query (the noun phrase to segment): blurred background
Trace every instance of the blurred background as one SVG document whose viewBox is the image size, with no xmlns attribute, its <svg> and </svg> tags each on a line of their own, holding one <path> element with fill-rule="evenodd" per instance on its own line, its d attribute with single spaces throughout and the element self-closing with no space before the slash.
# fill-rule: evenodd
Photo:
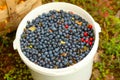
<svg viewBox="0 0 120 80">
<path fill-rule="evenodd" d="M 30 74 L 29 70 L 19 57 L 18 52 L 13 50 L 13 41 L 15 37 L 17 27 L 23 17 L 30 11 L 36 7 L 50 2 L 66 2 L 71 3 L 83 8 L 84 9 L 89 13 L 90 13 L 95 20 L 97 22 L 100 24 L 102 31 L 100 34 L 100 37 L 99 48 L 96 55 L 94 59 L 93 72 L 91 78 L 91 80 L 120 80 L 120 0 L 11 0 L 0 0 L 0 80 L 32 80 L 31 74 Z"/>
</svg>

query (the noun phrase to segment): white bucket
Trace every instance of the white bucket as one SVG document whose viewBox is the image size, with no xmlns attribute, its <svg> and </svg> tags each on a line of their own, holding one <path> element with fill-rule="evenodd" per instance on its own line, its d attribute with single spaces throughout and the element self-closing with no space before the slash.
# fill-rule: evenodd
<svg viewBox="0 0 120 80">
<path fill-rule="evenodd" d="M 36 8 L 26 15 L 19 25 L 19 26 L 17 30 L 16 37 L 13 43 L 14 49 L 17 49 L 21 58 L 28 67 L 30 68 L 32 76 L 33 76 L 34 80 L 89 80 L 91 76 L 92 70 L 93 58 L 97 50 L 99 41 L 99 33 L 101 30 L 100 25 L 96 23 L 90 15 L 86 11 L 79 7 L 75 5 L 63 2 L 52 2 L 54 3 L 49 3 Z M 28 20 L 30 20 L 31 22 L 31 20 L 36 18 L 36 17 L 44 12 L 48 12 L 50 10 L 54 10 L 52 9 L 58 10 L 63 9 L 61 10 L 68 11 L 73 11 L 74 13 L 79 15 L 91 24 L 93 25 L 93 27 L 95 35 L 95 42 L 92 49 L 88 55 L 82 60 L 76 64 L 72 66 L 66 68 L 56 69 L 50 69 L 39 66 L 30 61 L 22 52 L 20 46 L 20 37 L 23 32 L 24 29 L 26 25 Z"/>
</svg>

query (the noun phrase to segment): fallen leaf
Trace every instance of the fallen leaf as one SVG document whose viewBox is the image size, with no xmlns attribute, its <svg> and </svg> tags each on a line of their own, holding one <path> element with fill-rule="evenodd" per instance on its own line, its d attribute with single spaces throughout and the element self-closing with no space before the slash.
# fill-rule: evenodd
<svg viewBox="0 0 120 80">
<path fill-rule="evenodd" d="M 31 26 L 29 29 L 29 30 L 34 31 L 36 30 L 36 27 L 35 26 Z"/>
</svg>

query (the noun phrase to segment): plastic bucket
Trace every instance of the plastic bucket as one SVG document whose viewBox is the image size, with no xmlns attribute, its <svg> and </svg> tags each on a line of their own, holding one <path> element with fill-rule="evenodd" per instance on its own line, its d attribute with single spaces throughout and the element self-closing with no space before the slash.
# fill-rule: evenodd
<svg viewBox="0 0 120 80">
<path fill-rule="evenodd" d="M 98 23 L 96 23 L 92 17 L 87 12 L 81 8 L 75 5 L 63 2 L 52 2 L 54 3 L 49 3 L 36 8 L 26 15 L 19 25 L 18 29 L 17 30 L 16 37 L 13 43 L 14 49 L 17 49 L 21 58 L 24 62 L 29 68 L 31 71 L 32 77 L 33 75 L 34 80 L 89 80 L 91 76 L 92 70 L 93 59 L 98 47 L 99 39 L 99 33 L 101 30 L 101 29 Z M 56 69 L 48 69 L 37 65 L 30 61 L 22 52 L 20 46 L 20 37 L 26 25 L 28 20 L 30 20 L 30 21 L 35 18 L 39 15 L 43 13 L 44 12 L 48 12 L 50 10 L 54 10 L 52 9 L 58 10 L 63 9 L 61 10 L 68 11 L 73 11 L 74 13 L 79 15 L 91 24 L 93 25 L 93 27 L 95 35 L 95 42 L 92 49 L 88 55 L 82 60 L 76 64 L 72 66 L 66 68 Z"/>
</svg>

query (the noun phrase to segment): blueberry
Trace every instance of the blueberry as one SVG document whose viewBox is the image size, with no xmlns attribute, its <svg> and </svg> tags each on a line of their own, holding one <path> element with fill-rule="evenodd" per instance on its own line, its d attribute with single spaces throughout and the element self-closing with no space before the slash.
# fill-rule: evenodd
<svg viewBox="0 0 120 80">
<path fill-rule="evenodd" d="M 59 48 L 56 48 L 55 51 L 58 52 L 59 50 Z"/>
<path fill-rule="evenodd" d="M 52 39 L 53 39 L 53 35 L 50 35 L 49 38 Z"/>
<path fill-rule="evenodd" d="M 89 43 L 86 43 L 86 46 L 89 47 Z"/>
<path fill-rule="evenodd" d="M 44 54 L 47 55 L 48 55 L 48 54 L 47 50 Z"/>
<path fill-rule="evenodd" d="M 91 33 L 90 36 L 93 37 L 94 35 L 95 34 Z"/>
<path fill-rule="evenodd" d="M 27 21 L 27 24 L 30 24 L 30 21 Z"/>
<path fill-rule="evenodd" d="M 63 53 L 63 50 L 61 48 L 59 52 L 62 53 Z"/>
<path fill-rule="evenodd" d="M 58 66 L 59 66 L 59 62 L 54 63 Z"/>
<path fill-rule="evenodd" d="M 66 49 L 64 47 L 63 52 L 66 52 Z"/>
<path fill-rule="evenodd" d="M 87 31 L 88 30 L 86 26 L 84 29 L 84 31 Z"/>
<path fill-rule="evenodd" d="M 71 60 L 69 60 L 69 63 L 72 64 L 74 62 Z"/>
<path fill-rule="evenodd" d="M 54 67 L 52 66 L 48 67 L 51 69 Z"/>
<path fill-rule="evenodd" d="M 81 38 L 85 36 L 84 35 L 82 32 L 80 36 Z"/>
<path fill-rule="evenodd" d="M 59 63 L 59 67 L 62 68 L 63 66 L 63 64 L 61 63 Z"/>
<path fill-rule="evenodd" d="M 87 23 L 83 22 L 85 23 L 82 23 L 83 26 L 87 26 Z"/>
<path fill-rule="evenodd" d="M 53 54 L 49 54 L 50 57 L 53 57 Z"/>
<path fill-rule="evenodd" d="M 43 54 L 44 55 L 41 55 L 43 59 L 47 57 Z"/>
</svg>

